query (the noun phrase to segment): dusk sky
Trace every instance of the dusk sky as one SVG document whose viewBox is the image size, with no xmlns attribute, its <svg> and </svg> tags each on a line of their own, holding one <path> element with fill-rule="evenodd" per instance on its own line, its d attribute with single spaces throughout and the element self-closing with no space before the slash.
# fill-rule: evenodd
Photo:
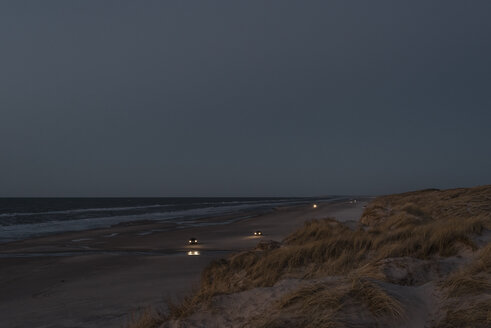
<svg viewBox="0 0 491 328">
<path fill-rule="evenodd" d="M 335 194 L 381 194 L 433 187 L 442 188 L 491 184 L 491 1 L 69 1 L 54 1 L 1 1 L 0 9 L 0 196 L 303 196 Z"/>
</svg>

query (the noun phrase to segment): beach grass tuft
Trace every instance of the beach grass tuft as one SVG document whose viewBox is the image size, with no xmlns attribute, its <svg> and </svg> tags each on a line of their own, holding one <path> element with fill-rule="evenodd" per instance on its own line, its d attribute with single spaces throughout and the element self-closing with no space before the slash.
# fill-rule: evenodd
<svg viewBox="0 0 491 328">
<path fill-rule="evenodd" d="M 480 245 L 476 237 L 491 229 L 491 186 L 443 191 L 433 189 L 396 195 L 378 197 L 367 206 L 357 228 L 353 229 L 331 218 L 310 220 L 282 241 L 280 247 L 253 250 L 238 253 L 226 258 L 211 262 L 202 273 L 201 282 L 197 291 L 180 303 L 170 304 L 168 319 L 183 319 L 201 307 L 209 306 L 214 296 L 239 292 L 258 287 L 272 287 L 280 280 L 288 278 L 307 279 L 319 279 L 331 276 L 342 277 L 343 282 L 334 286 L 328 282 L 304 286 L 284 296 L 276 305 L 275 311 L 281 315 L 256 320 L 252 326 L 275 327 L 339 327 L 350 326 L 346 313 L 354 308 L 366 314 L 366 320 L 398 320 L 404 317 L 404 310 L 399 300 L 381 287 L 381 282 L 389 280 L 380 268 L 383 262 L 390 259 L 413 259 L 419 263 L 435 263 L 441 258 L 455 257 L 463 252 L 476 254 L 473 261 L 463 269 L 452 273 L 440 284 L 448 299 L 470 295 L 477 295 L 490 290 L 491 245 Z M 489 300 L 475 299 L 471 310 L 467 311 L 455 306 L 448 307 L 446 319 L 440 322 L 458 322 L 472 319 L 465 316 L 475 316 L 477 325 L 491 318 L 483 312 Z M 412 284 L 412 279 L 402 279 L 403 284 Z"/>
<path fill-rule="evenodd" d="M 147 308 L 131 314 L 126 323 L 122 326 L 125 328 L 158 328 L 165 320 L 165 316 L 161 313 L 152 308 Z"/>
</svg>

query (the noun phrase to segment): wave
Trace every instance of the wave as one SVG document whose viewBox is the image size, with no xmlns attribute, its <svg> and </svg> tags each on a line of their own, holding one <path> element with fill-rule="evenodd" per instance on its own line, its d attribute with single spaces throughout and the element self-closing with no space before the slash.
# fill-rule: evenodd
<svg viewBox="0 0 491 328">
<path fill-rule="evenodd" d="M 172 221 L 178 225 L 184 224 L 187 225 L 199 225 L 203 223 L 196 219 L 228 214 L 245 210 L 266 209 L 286 204 L 284 200 L 279 200 L 272 202 L 251 203 L 245 204 L 234 204 L 218 206 L 212 206 L 190 209 L 162 212 L 156 212 L 140 214 L 122 215 L 105 217 L 87 218 L 68 220 L 54 220 L 37 223 L 30 223 L 4 226 L 0 226 L 0 242 L 5 242 L 39 236 L 69 231 L 77 231 L 93 229 L 106 228 L 120 223 L 146 220 L 157 221 Z M 297 200 L 287 202 L 293 205 L 308 202 Z M 153 205 L 153 207 L 161 206 L 163 205 Z"/>
<path fill-rule="evenodd" d="M 75 214 L 95 212 L 127 211 L 142 209 L 161 208 L 171 207 L 178 206 L 186 206 L 211 205 L 222 206 L 228 204 L 266 204 L 271 202 L 271 200 L 250 200 L 245 201 L 235 201 L 207 202 L 185 203 L 159 204 L 139 206 L 123 207 L 92 208 L 88 208 L 65 210 L 52 211 L 38 212 L 24 212 L 4 213 L 0 214 L 0 218 L 16 217 L 29 216 L 52 215 L 67 214 Z M 287 203 L 292 201 L 294 199 L 284 199 L 282 200 L 275 200 L 275 202 L 280 203 Z"/>
<path fill-rule="evenodd" d="M 39 212 L 17 213 L 6 213 L 0 214 L 0 218 L 3 217 L 31 216 L 38 215 L 62 214 L 70 214 L 91 212 L 118 211 L 141 209 L 151 208 L 166 207 L 175 206 L 175 204 L 164 205 L 156 204 L 154 205 L 139 206 L 129 207 L 121 207 L 99 208 L 91 208 L 79 209 L 67 210 L 53 211 Z"/>
</svg>

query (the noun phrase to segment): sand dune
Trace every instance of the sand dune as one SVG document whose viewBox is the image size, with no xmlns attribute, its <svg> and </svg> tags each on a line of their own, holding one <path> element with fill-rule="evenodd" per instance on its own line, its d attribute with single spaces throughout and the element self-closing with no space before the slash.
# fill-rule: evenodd
<svg viewBox="0 0 491 328">
<path fill-rule="evenodd" d="M 170 312 L 156 317 L 148 313 L 131 327 L 406 327 L 491 327 L 491 186 L 443 191 L 432 190 L 380 197 L 370 202 L 356 226 L 333 219 L 311 220 L 283 240 L 280 246 L 267 249 L 263 247 L 235 254 L 225 259 L 215 261 L 203 271 L 199 288 L 179 304 L 171 306 Z"/>
<path fill-rule="evenodd" d="M 313 210 L 311 206 L 283 207 L 267 214 L 245 213 L 236 214 L 239 220 L 227 225 L 210 225 L 196 228 L 176 229 L 169 224 L 144 222 L 131 225 L 120 225 L 107 229 L 68 233 L 0 245 L 0 327 L 120 327 L 132 314 L 148 307 L 165 308 L 165 300 L 178 298 L 189 293 L 194 286 L 198 286 L 201 272 L 210 261 L 238 252 L 255 247 L 260 240 L 281 240 L 289 233 L 302 225 L 305 220 L 324 217 L 337 213 L 346 219 L 360 215 L 362 206 L 345 203 L 329 204 L 325 203 Z M 187 243 L 190 236 L 199 238 L 199 245 L 189 247 Z M 220 222 L 230 218 L 217 217 L 206 219 L 206 223 Z M 251 236 L 254 230 L 263 230 L 264 237 Z M 200 251 L 200 256 L 187 256 L 189 250 Z"/>
</svg>

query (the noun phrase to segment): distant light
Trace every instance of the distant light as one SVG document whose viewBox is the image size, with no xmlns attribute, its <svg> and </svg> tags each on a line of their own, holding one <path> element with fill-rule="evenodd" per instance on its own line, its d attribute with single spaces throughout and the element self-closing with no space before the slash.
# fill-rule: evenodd
<svg viewBox="0 0 491 328">
<path fill-rule="evenodd" d="M 262 232 L 260 231 L 256 231 L 255 230 L 254 235 L 259 236 L 263 235 L 262 234 Z"/>
<path fill-rule="evenodd" d="M 317 208 L 317 204 L 313 204 L 313 208 Z"/>
<path fill-rule="evenodd" d="M 200 255 L 200 252 L 198 251 L 188 251 L 187 255 L 190 256 L 196 256 Z"/>
</svg>

